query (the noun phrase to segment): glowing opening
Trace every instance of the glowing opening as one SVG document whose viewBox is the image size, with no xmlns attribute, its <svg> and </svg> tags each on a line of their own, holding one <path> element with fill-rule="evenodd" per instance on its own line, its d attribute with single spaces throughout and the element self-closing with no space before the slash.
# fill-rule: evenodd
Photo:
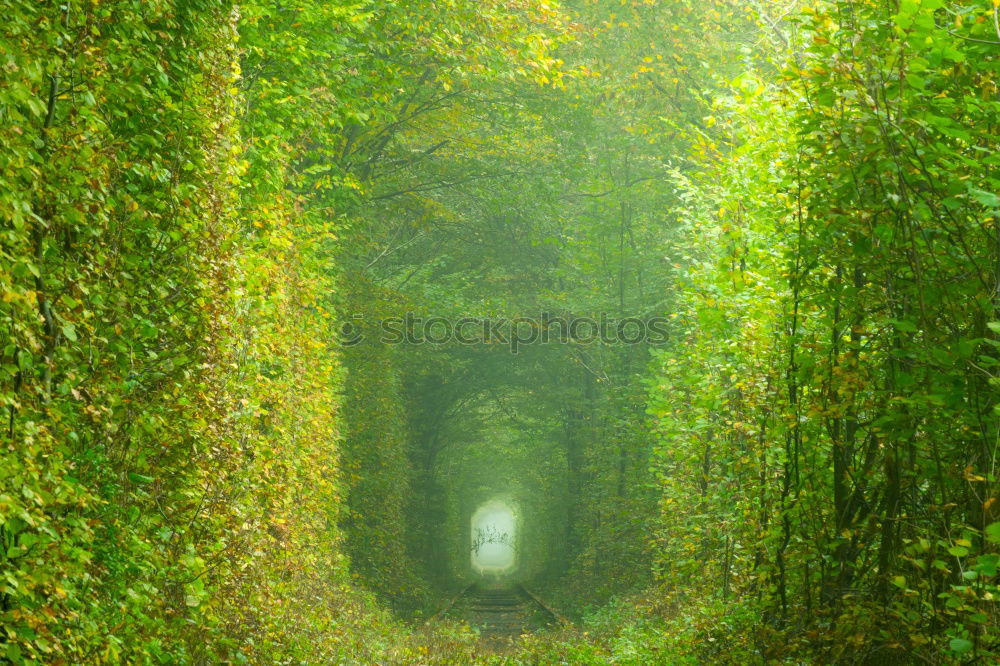
<svg viewBox="0 0 1000 666">
<path fill-rule="evenodd" d="M 516 563 L 516 533 L 517 523 L 514 510 L 501 500 L 490 500 L 477 509 L 471 518 L 471 564 L 474 571 L 481 575 L 502 575 L 512 571 Z"/>
</svg>

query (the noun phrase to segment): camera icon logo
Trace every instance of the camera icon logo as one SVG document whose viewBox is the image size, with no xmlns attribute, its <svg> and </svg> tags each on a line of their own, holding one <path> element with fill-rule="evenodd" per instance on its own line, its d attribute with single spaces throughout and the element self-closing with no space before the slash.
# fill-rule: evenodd
<svg viewBox="0 0 1000 666">
<path fill-rule="evenodd" d="M 362 333 L 361 322 L 363 318 L 361 314 L 353 314 L 341 322 L 338 328 L 336 342 L 343 347 L 351 347 L 356 345 L 361 342 L 364 338 Z"/>
</svg>

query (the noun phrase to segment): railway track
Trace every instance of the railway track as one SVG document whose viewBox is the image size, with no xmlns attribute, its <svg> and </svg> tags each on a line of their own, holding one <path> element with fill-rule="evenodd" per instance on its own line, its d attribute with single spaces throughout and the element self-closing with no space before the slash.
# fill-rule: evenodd
<svg viewBox="0 0 1000 666">
<path fill-rule="evenodd" d="M 470 625 L 478 628 L 482 637 L 490 639 L 513 637 L 551 625 L 569 622 L 565 618 L 520 584 L 499 584 L 477 583 L 468 586 L 445 606 L 437 615 L 466 621 Z"/>
</svg>

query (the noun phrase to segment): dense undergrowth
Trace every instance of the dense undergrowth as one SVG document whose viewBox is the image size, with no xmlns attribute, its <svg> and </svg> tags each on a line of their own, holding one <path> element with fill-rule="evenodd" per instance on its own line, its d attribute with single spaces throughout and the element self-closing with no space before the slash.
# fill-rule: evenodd
<svg viewBox="0 0 1000 666">
<path fill-rule="evenodd" d="M 931 0 L 795 3 L 498 1 L 233 3 L 220 0 L 53 2 L 5 2 L 0 54 L 0 656 L 14 664 L 137 663 L 990 663 L 1000 651 L 997 610 L 1000 525 L 996 471 L 1000 253 L 996 4 Z M 517 492 L 533 539 L 522 575 L 580 621 L 493 652 L 460 624 L 419 624 L 465 575 L 469 506 L 501 492 Z M 535 315 L 666 316 L 671 337 L 656 344 L 504 346 L 375 345 L 379 320 L 408 311 L 449 318 Z"/>
</svg>

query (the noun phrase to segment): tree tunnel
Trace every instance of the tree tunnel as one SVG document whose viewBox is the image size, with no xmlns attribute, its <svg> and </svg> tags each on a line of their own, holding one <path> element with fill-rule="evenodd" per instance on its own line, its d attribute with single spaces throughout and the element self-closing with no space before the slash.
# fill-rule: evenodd
<svg viewBox="0 0 1000 666">
<path fill-rule="evenodd" d="M 350 415 L 355 426 L 347 435 L 345 465 L 349 481 L 348 512 L 341 520 L 356 577 L 403 614 L 428 611 L 454 591 L 484 578 L 528 585 L 538 589 L 558 589 L 585 553 L 586 534 L 593 529 L 586 496 L 594 476 L 587 468 L 588 450 L 604 433 L 595 414 L 602 406 L 593 376 L 559 348 L 529 350 L 515 356 L 503 351 L 462 348 L 427 350 L 420 364 L 412 354 L 402 361 L 387 348 L 359 363 L 347 381 Z M 606 484 L 616 489 L 617 477 Z"/>
<path fill-rule="evenodd" d="M 478 423 L 474 437 L 452 439 L 439 453 L 435 468 L 433 494 L 440 503 L 440 510 L 434 513 L 437 523 L 428 521 L 426 528 L 435 541 L 424 555 L 434 564 L 428 577 L 445 586 L 459 586 L 481 579 L 501 579 L 511 582 L 533 581 L 558 569 L 563 546 L 560 537 L 564 534 L 568 500 L 564 456 L 534 428 L 522 429 L 527 423 L 512 424 L 493 395 L 455 417 L 454 428 L 472 430 L 472 423 Z"/>
<path fill-rule="evenodd" d="M 647 225 L 658 230 L 659 203 L 643 209 L 628 201 L 626 188 L 614 197 L 587 197 L 567 204 L 565 187 L 604 192 L 608 187 L 560 181 L 555 189 L 531 189 L 542 181 L 527 179 L 514 198 L 499 179 L 482 188 L 460 186 L 409 206 L 391 197 L 363 212 L 375 221 L 394 220 L 390 251 L 364 258 L 365 270 L 346 276 L 343 312 L 364 313 L 355 323 L 359 343 L 343 349 L 347 373 L 342 466 L 347 508 L 338 519 L 354 576 L 402 616 L 425 615 L 456 590 L 497 569 L 475 559 L 473 516 L 494 498 L 508 503 L 516 520 L 515 564 L 503 568 L 510 581 L 574 598 L 572 604 L 598 602 L 635 585 L 649 572 L 647 522 L 657 511 L 648 473 L 649 439 L 643 431 L 645 388 L 640 381 L 648 355 L 647 343 L 577 342 L 526 343 L 515 349 L 494 326 L 470 344 L 445 335 L 448 327 L 467 322 L 522 322 L 524 333 L 536 333 L 549 322 L 620 320 L 663 309 L 664 285 L 649 280 L 635 261 Z M 632 182 L 640 167 L 616 152 L 601 162 L 614 182 Z M 407 334 L 393 343 L 381 343 L 389 321 Z M 590 163 L 594 157 L 583 143 L 571 163 Z M 442 206 L 456 214 L 441 218 Z"/>
</svg>

